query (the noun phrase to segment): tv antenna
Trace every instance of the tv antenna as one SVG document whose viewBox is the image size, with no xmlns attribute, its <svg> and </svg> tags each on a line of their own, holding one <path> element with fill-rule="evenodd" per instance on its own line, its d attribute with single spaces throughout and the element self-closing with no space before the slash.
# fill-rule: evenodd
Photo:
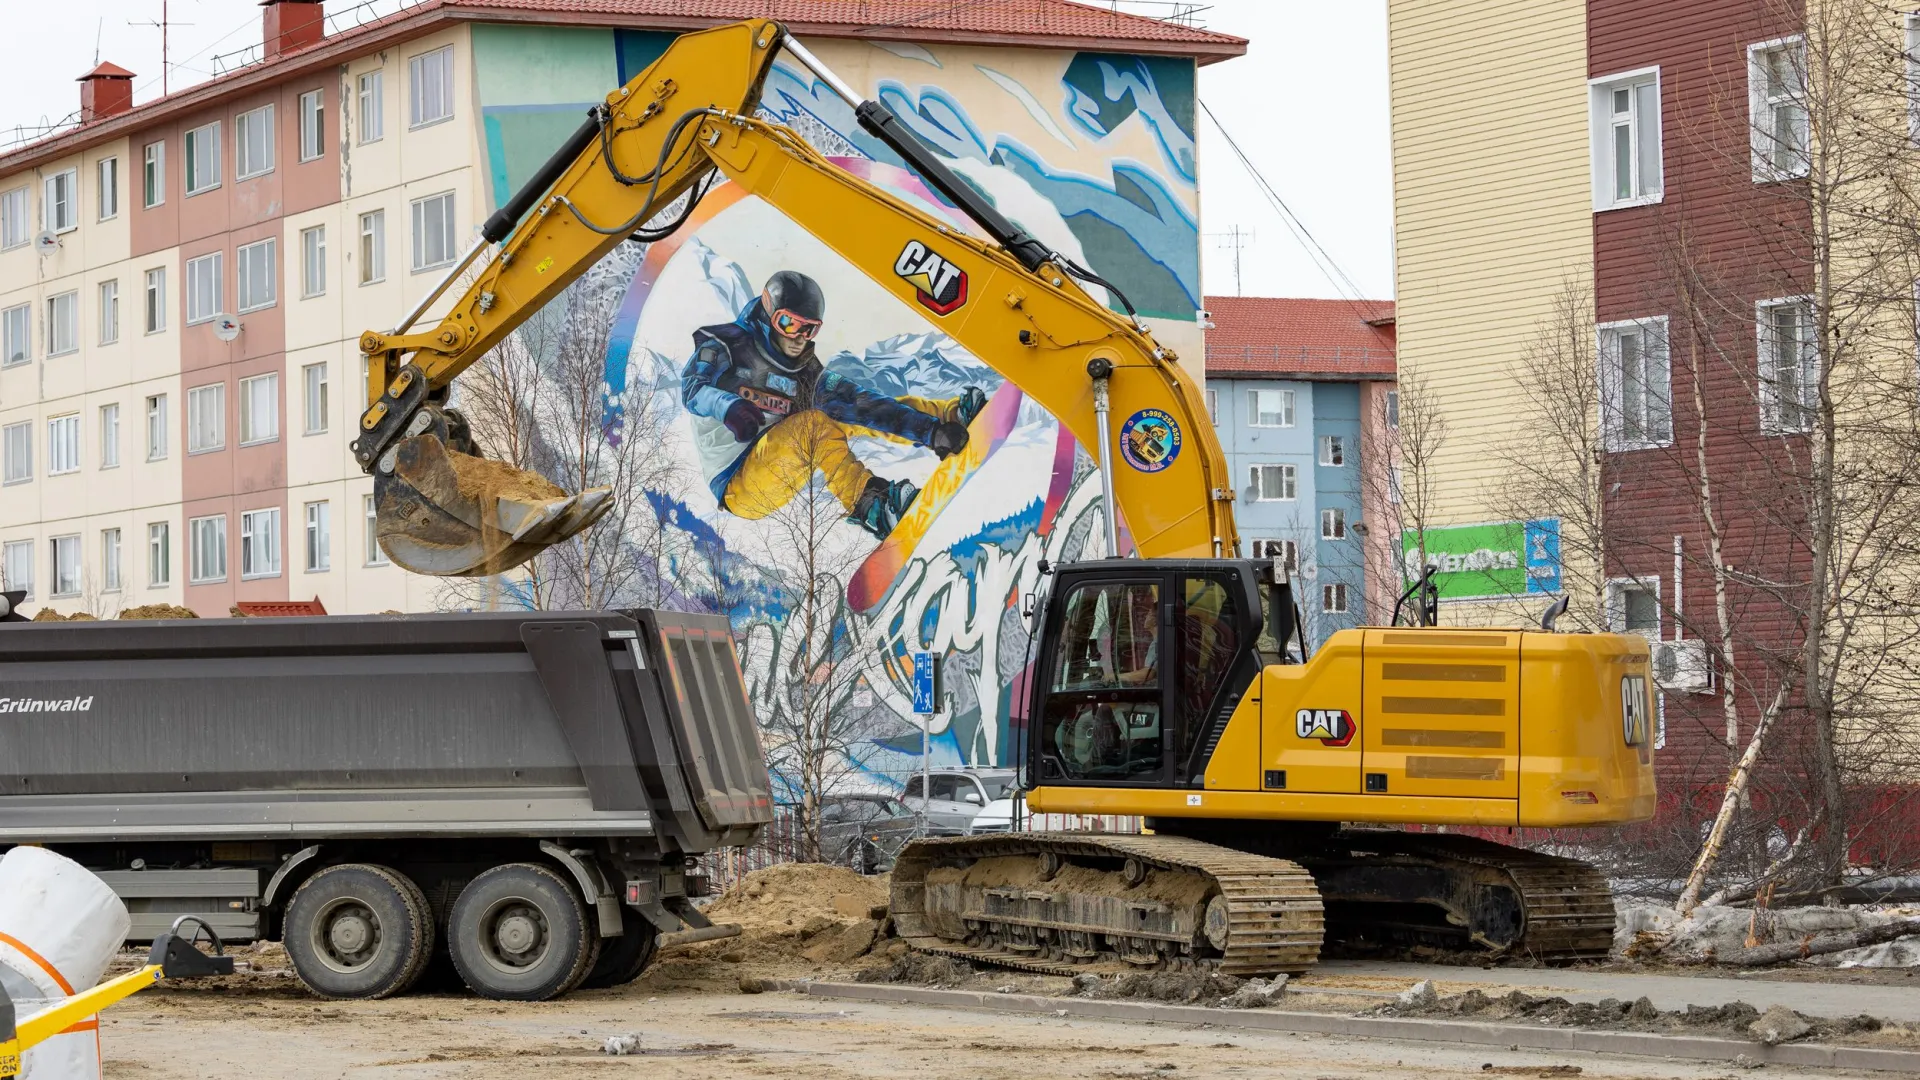
<svg viewBox="0 0 1920 1080">
<path fill-rule="evenodd" d="M 129 21 L 128 26 L 145 27 L 156 27 L 160 30 L 162 39 L 162 53 L 161 76 L 163 98 L 170 93 L 168 76 L 170 70 L 168 29 L 173 26 L 192 26 L 192 23 L 179 23 L 171 21 L 169 17 L 169 0 L 161 0 L 161 15 L 159 21 Z"/>
<path fill-rule="evenodd" d="M 1211 234 L 1218 242 L 1217 246 L 1221 249 L 1232 250 L 1233 256 L 1234 295 L 1241 295 L 1242 268 L 1241 261 L 1241 252 L 1255 242 L 1255 231 L 1250 228 L 1244 229 L 1236 224 L 1223 232 Z"/>
</svg>

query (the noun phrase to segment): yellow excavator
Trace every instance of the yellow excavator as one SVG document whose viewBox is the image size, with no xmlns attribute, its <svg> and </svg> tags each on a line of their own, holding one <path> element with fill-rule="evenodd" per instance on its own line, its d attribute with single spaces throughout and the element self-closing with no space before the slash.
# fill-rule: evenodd
<svg viewBox="0 0 1920 1080">
<path fill-rule="evenodd" d="M 618 244 L 667 237 L 719 179 L 766 201 L 1041 404 L 1099 459 L 1107 552 L 1118 552 L 1121 519 L 1138 555 L 1050 567 L 1032 611 L 1032 678 L 1019 706 L 1028 808 L 1040 813 L 1141 815 L 1148 834 L 1021 833 L 915 840 L 899 855 L 891 906 L 900 933 L 918 948 L 1049 973 L 1096 963 L 1248 974 L 1303 970 L 1329 938 L 1357 948 L 1483 952 L 1564 961 L 1604 957 L 1614 914 L 1606 880 L 1589 865 L 1469 836 L 1382 826 L 1577 827 L 1644 821 L 1654 811 L 1649 646 L 1637 635 L 1553 633 L 1553 611 L 1538 630 L 1438 628 L 1424 582 L 1409 590 L 1415 625 L 1339 631 L 1309 650 L 1284 566 L 1239 558 L 1227 466 L 1195 383 L 1113 286 L 1020 228 L 931 151 L 883 104 L 862 98 L 772 20 L 749 20 L 679 37 L 654 64 L 612 94 L 484 227 L 471 251 L 392 333 L 366 332 L 370 397 L 352 450 L 375 481 L 378 540 L 395 563 L 426 575 L 496 574 L 589 527 L 610 505 L 604 488 L 571 494 L 487 460 L 447 396 L 455 377 Z M 766 73 L 783 50 L 853 108 L 859 123 L 977 228 L 959 229 L 836 167 L 789 129 L 753 117 Z M 413 329 L 424 311 L 463 276 L 470 282 L 436 326 Z"/>
</svg>

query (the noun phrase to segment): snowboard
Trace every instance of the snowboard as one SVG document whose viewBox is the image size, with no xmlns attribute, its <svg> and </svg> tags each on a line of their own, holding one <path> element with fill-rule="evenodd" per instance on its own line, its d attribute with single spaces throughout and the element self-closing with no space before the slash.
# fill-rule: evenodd
<svg viewBox="0 0 1920 1080">
<path fill-rule="evenodd" d="M 969 441 L 964 449 L 941 462 L 894 529 L 849 577 L 847 600 L 856 610 L 868 611 L 883 598 L 930 528 L 971 476 L 1002 445 L 1015 425 L 1023 393 L 1008 381 L 996 389 L 984 408 L 969 425 Z"/>
</svg>

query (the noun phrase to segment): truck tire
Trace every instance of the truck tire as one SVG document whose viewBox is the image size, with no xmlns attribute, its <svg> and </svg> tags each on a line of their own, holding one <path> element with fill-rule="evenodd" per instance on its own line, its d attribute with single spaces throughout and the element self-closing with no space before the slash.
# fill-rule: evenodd
<svg viewBox="0 0 1920 1080">
<path fill-rule="evenodd" d="M 634 909 L 622 905 L 623 934 L 619 937 L 602 940 L 599 958 L 580 986 L 584 989 L 602 989 L 627 984 L 640 976 L 657 952 L 657 929 Z"/>
<path fill-rule="evenodd" d="M 430 966 L 435 955 L 442 950 L 436 949 L 438 933 L 433 910 L 425 892 L 410 876 L 397 871 L 389 870 L 407 890 L 410 902 L 421 919 L 424 941 L 412 971 L 404 980 L 398 993 L 409 993 L 419 984 Z"/>
<path fill-rule="evenodd" d="M 449 913 L 447 937 L 450 955 L 463 981 L 477 994 L 495 1000 L 542 1001 L 565 994 L 583 980 L 596 962 L 601 945 L 596 925 L 590 922 L 588 908 L 571 884 L 550 868 L 527 862 L 497 866 L 479 875 L 462 890 Z"/>
<path fill-rule="evenodd" d="M 288 902 L 282 936 L 296 975 L 311 992 L 328 999 L 381 999 L 402 991 L 416 979 L 432 949 L 433 919 L 410 881 L 388 868 L 369 864 L 342 864 L 320 870 L 305 881 Z"/>
</svg>

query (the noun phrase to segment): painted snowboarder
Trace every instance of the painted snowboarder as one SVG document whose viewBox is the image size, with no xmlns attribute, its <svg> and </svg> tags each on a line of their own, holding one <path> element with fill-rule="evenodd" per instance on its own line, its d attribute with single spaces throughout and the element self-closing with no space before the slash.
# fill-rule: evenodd
<svg viewBox="0 0 1920 1080">
<path fill-rule="evenodd" d="M 824 369 L 813 345 L 823 323 L 825 300 L 818 283 L 805 274 L 785 269 L 770 276 L 760 296 L 741 311 L 735 321 L 695 330 L 694 352 L 682 375 L 682 401 L 693 417 L 695 442 L 710 488 L 722 508 L 746 520 L 770 516 L 806 488 L 817 470 L 853 522 L 884 541 L 918 494 L 918 487 L 906 479 L 886 480 L 874 475 L 849 447 L 848 435 L 867 432 L 932 449 L 942 459 L 962 450 L 969 440 L 968 425 L 986 404 L 985 392 L 969 385 L 954 399 L 891 398 Z"/>
</svg>

